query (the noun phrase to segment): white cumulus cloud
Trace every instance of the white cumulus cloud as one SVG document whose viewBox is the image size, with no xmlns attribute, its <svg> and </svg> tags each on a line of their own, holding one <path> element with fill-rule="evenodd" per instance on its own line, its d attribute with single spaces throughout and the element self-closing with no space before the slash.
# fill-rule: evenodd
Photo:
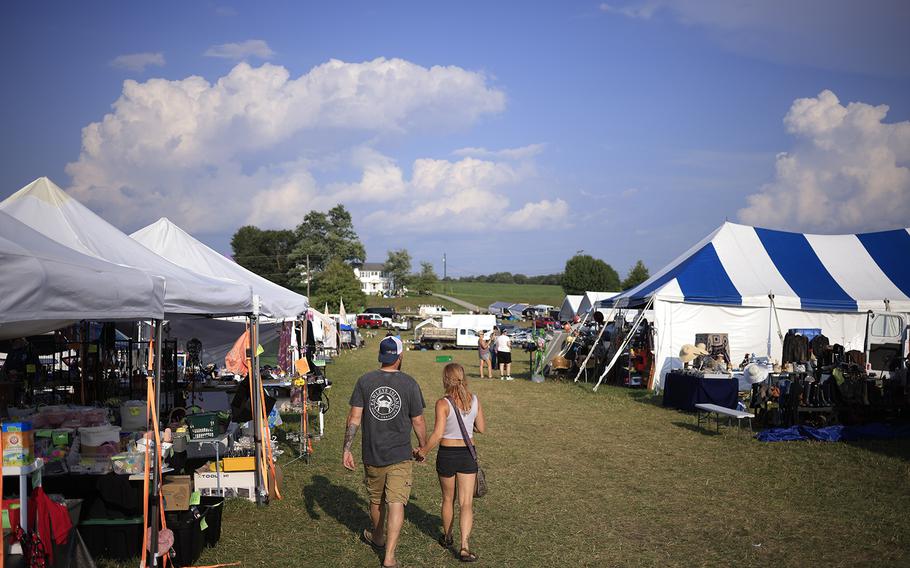
<svg viewBox="0 0 910 568">
<path fill-rule="evenodd" d="M 259 39 L 252 39 L 236 43 L 228 43 L 211 46 L 204 52 L 204 56 L 222 58 L 237 61 L 245 60 L 254 57 L 264 60 L 268 60 L 274 56 L 274 52 L 268 45 L 266 41 Z"/>
<path fill-rule="evenodd" d="M 910 226 L 910 121 L 884 123 L 889 108 L 885 105 L 874 106 L 859 101 L 843 105 L 832 91 L 825 90 L 816 97 L 796 99 L 784 119 L 785 128 L 797 139 L 793 149 L 776 157 L 776 179 L 748 198 L 748 206 L 739 211 L 740 220 L 750 224 L 804 231 L 844 233 L 889 229 Z"/>
<path fill-rule="evenodd" d="M 422 158 L 412 162 L 408 172 L 393 158 L 376 149 L 383 139 L 463 129 L 505 108 L 505 95 L 482 74 L 453 66 L 424 67 L 404 60 L 380 58 L 358 64 L 331 60 L 294 79 L 284 66 L 239 64 L 213 83 L 195 75 L 179 80 L 152 79 L 142 82 L 127 80 L 110 113 L 83 129 L 81 155 L 66 168 L 73 181 L 69 192 L 114 223 L 131 231 L 164 215 L 190 231 L 213 232 L 251 223 L 268 227 L 294 226 L 307 211 L 345 203 L 360 221 L 373 214 L 397 223 L 377 230 L 423 230 L 439 222 L 467 231 L 496 225 L 511 214 L 530 215 L 525 205 L 541 195 L 517 200 L 520 183 L 536 178 L 532 157 L 541 150 L 534 145 L 503 151 L 491 160 L 468 157 L 455 161 Z M 546 215 L 565 211 L 565 204 L 556 203 Z M 511 221 L 503 227 L 517 228 Z"/>
<path fill-rule="evenodd" d="M 468 147 L 458 149 L 452 152 L 455 156 L 514 160 L 521 160 L 530 158 L 543 152 L 546 145 L 542 143 L 536 143 L 516 148 L 507 148 L 499 150 L 491 150 L 481 147 Z"/>
<path fill-rule="evenodd" d="M 165 59 L 162 52 L 145 52 L 141 53 L 126 54 L 115 57 L 109 64 L 113 67 L 139 72 L 144 71 L 146 67 L 151 66 L 161 67 L 165 65 Z"/>
</svg>

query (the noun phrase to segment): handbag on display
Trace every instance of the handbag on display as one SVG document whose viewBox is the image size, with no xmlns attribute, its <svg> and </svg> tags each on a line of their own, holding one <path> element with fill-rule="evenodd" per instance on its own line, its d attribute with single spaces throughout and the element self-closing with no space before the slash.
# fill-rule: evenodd
<svg viewBox="0 0 910 568">
<path fill-rule="evenodd" d="M 478 468 L 474 493 L 475 497 L 480 498 L 487 494 L 488 489 L 484 473 L 480 465 L 475 447 L 464 424 L 463 420 L 457 406 L 451 397 L 446 397 L 452 406 L 464 440 L 467 447 Z"/>
</svg>

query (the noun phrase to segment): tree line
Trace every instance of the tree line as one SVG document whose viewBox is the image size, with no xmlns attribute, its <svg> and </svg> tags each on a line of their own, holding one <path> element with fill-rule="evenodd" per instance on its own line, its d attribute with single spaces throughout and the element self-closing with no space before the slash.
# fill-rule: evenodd
<svg viewBox="0 0 910 568">
<path fill-rule="evenodd" d="M 354 228 L 351 215 L 343 205 L 339 204 L 326 212 L 310 211 L 295 229 L 271 230 L 246 225 L 236 231 L 231 241 L 234 260 L 243 267 L 279 285 L 303 294 L 309 293 L 311 304 L 317 308 L 328 304 L 330 311 L 336 311 L 342 298 L 348 308 L 357 309 L 365 304 L 366 298 L 352 269 L 365 263 L 366 250 Z M 567 294 L 578 294 L 587 291 L 617 291 L 631 288 L 648 279 L 650 273 L 640 259 L 621 281 L 615 269 L 604 261 L 588 255 L 578 254 L 567 260 L 563 273 L 531 276 L 519 273 L 501 272 L 485 275 L 459 277 L 456 281 L 516 284 L 538 284 L 561 285 Z M 412 258 L 407 249 L 389 250 L 383 269 L 394 278 L 396 292 L 406 288 L 411 292 L 423 293 L 432 291 L 439 280 L 430 262 L 420 262 L 420 271 L 412 272 Z"/>
</svg>

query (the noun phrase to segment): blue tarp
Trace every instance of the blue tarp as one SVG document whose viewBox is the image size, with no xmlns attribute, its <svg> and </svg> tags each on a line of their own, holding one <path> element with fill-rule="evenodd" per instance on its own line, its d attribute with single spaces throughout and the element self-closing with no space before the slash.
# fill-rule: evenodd
<svg viewBox="0 0 910 568">
<path fill-rule="evenodd" d="M 756 434 L 756 439 L 765 442 L 812 440 L 819 441 L 852 441 L 876 439 L 880 440 L 901 439 L 910 438 L 910 425 L 894 426 L 878 423 L 859 426 L 849 426 L 837 425 L 820 428 L 816 428 L 808 426 L 794 426 L 787 428 L 773 428 Z"/>
</svg>

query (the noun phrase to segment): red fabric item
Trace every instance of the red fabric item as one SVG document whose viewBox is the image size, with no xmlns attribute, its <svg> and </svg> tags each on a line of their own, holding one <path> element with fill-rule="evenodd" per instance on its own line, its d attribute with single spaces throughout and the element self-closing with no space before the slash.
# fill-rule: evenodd
<svg viewBox="0 0 910 568">
<path fill-rule="evenodd" d="M 250 334 L 248 329 L 238 338 L 234 345 L 225 358 L 225 366 L 228 371 L 240 376 L 247 376 L 249 372 L 248 358 L 247 357 L 250 346 Z"/>
<path fill-rule="evenodd" d="M 72 528 L 72 524 L 67 507 L 50 499 L 41 487 L 37 487 L 33 492 L 29 509 L 31 514 L 34 509 L 37 520 L 35 525 L 29 525 L 36 528 L 43 541 L 47 543 L 46 551 L 50 565 L 54 563 L 53 548 L 50 544 L 52 538 L 54 543 L 61 545 L 65 543 Z"/>
</svg>

